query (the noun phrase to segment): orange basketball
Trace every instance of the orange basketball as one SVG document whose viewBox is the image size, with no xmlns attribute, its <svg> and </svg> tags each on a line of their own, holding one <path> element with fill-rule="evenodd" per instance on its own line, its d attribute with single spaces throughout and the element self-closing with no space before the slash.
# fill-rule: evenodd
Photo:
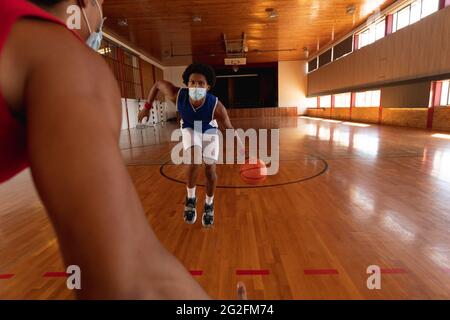
<svg viewBox="0 0 450 320">
<path fill-rule="evenodd" d="M 252 161 L 246 160 L 246 163 L 241 166 L 240 171 L 240 176 L 242 180 L 246 183 L 251 185 L 255 185 L 259 184 L 265 180 L 267 176 L 267 168 L 265 164 L 262 160 L 258 159 L 257 159 L 256 163 L 251 163 L 249 162 L 254 162 L 256 161 Z"/>
</svg>

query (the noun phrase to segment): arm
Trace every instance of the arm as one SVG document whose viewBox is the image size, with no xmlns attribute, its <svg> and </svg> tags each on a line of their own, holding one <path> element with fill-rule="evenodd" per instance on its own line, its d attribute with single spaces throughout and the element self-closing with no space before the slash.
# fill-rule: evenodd
<svg viewBox="0 0 450 320">
<path fill-rule="evenodd" d="M 138 117 L 138 121 L 141 122 L 145 117 L 149 117 L 150 110 L 156 97 L 160 91 L 166 98 L 174 103 L 176 102 L 177 95 L 179 90 L 179 88 L 175 86 L 171 83 L 167 81 L 162 80 L 158 80 L 153 86 L 149 94 L 145 107 L 139 111 Z"/>
<path fill-rule="evenodd" d="M 21 33 L 26 39 L 18 42 L 37 50 L 25 50 L 19 47 L 18 53 L 28 52 L 29 69 L 26 88 L 28 147 L 32 173 L 36 186 L 56 232 L 65 264 L 80 266 L 82 289 L 77 292 L 79 298 L 172 299 L 208 299 L 207 295 L 178 261 L 162 247 L 149 225 L 137 194 L 122 159 L 118 144 L 121 117 L 120 98 L 117 84 L 104 61 L 60 27 L 38 21 L 21 22 L 27 26 Z"/>
<path fill-rule="evenodd" d="M 230 120 L 226 109 L 224 105 L 219 101 L 218 100 L 217 105 L 214 113 L 214 117 L 217 121 L 220 127 L 226 129 L 230 129 L 234 130 L 234 128 Z M 238 135 L 237 135 L 235 131 L 235 135 L 238 143 L 238 149 L 240 153 L 245 155 L 245 147 L 242 142 Z"/>
</svg>

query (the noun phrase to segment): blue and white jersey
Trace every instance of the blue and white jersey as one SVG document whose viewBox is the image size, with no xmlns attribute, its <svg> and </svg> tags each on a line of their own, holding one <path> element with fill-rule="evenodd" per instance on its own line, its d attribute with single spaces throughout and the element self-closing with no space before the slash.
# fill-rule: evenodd
<svg viewBox="0 0 450 320">
<path fill-rule="evenodd" d="M 181 128 L 190 128 L 194 130 L 194 121 L 198 121 L 202 123 L 202 133 L 205 133 L 205 131 L 210 130 L 208 133 L 212 133 L 217 131 L 218 126 L 216 120 L 214 120 L 214 114 L 218 101 L 217 97 L 209 93 L 207 93 L 204 103 L 199 107 L 196 110 L 192 105 L 189 98 L 189 88 L 181 88 L 178 93 L 176 103 L 178 112 L 180 116 L 181 120 Z"/>
</svg>

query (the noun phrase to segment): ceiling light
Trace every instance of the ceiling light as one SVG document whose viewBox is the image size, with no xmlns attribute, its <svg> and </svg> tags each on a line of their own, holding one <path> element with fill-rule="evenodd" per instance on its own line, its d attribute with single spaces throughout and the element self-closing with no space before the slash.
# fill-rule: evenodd
<svg viewBox="0 0 450 320">
<path fill-rule="evenodd" d="M 276 9 L 271 8 L 267 8 L 265 11 L 267 12 L 267 17 L 270 19 L 274 19 L 278 17 L 278 13 L 274 10 Z"/>
<path fill-rule="evenodd" d="M 347 14 L 349 15 L 353 15 L 355 13 L 356 9 L 355 5 L 354 4 L 352 5 L 347 6 L 346 11 Z"/>
</svg>

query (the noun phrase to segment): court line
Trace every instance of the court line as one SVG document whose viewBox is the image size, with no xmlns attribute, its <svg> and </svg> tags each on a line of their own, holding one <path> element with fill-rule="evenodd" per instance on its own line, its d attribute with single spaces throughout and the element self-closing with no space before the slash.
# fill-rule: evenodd
<svg viewBox="0 0 450 320">
<path fill-rule="evenodd" d="M 339 275 L 339 273 L 337 269 L 305 269 L 304 272 L 304 274 L 309 276 L 310 275 Z"/>
<path fill-rule="evenodd" d="M 236 275 L 269 275 L 270 273 L 270 271 L 266 269 L 262 269 L 258 270 L 259 269 L 249 270 L 238 270 L 240 269 L 236 270 Z"/>
<path fill-rule="evenodd" d="M 203 271 L 201 270 L 191 270 L 189 271 L 192 276 L 201 276 L 203 275 Z"/>
<path fill-rule="evenodd" d="M 45 277 L 50 277 L 54 278 L 61 277 L 66 277 L 69 275 L 65 272 L 47 272 L 42 276 Z"/>
<path fill-rule="evenodd" d="M 372 157 L 343 157 L 319 158 L 321 159 L 306 157 L 302 158 L 290 159 L 280 159 L 279 162 L 296 162 L 304 160 L 315 161 L 313 160 L 320 161 L 351 160 L 363 160 L 372 161 L 378 159 L 387 159 L 410 158 L 423 158 L 423 154 L 418 155 L 391 155 Z M 127 163 L 126 166 L 133 167 L 140 167 L 138 166 L 147 167 L 145 166 L 167 165 L 170 160 L 168 161 L 145 161 L 134 163 Z M 228 165 L 225 163 L 223 164 L 217 164 L 220 165 Z"/>
<path fill-rule="evenodd" d="M 250 189 L 263 188 L 276 187 L 294 184 L 304 182 L 318 177 L 322 175 L 327 172 L 329 167 L 327 161 L 319 157 L 318 156 L 316 160 L 320 161 L 324 164 L 324 168 L 318 173 L 314 175 L 309 177 L 296 180 L 282 183 L 266 185 L 262 185 L 240 186 L 226 186 L 219 185 L 215 188 L 224 189 Z M 170 160 L 160 166 L 160 174 L 167 179 L 172 181 L 178 183 L 185 185 L 186 183 L 185 181 L 176 179 L 168 176 L 164 171 L 164 167 L 170 162 Z M 198 184 L 196 186 L 205 187 L 205 184 Z"/>
<path fill-rule="evenodd" d="M 5 280 L 10 279 L 15 276 L 13 275 L 15 274 L 0 274 L 0 279 L 4 279 Z"/>
<path fill-rule="evenodd" d="M 408 272 L 405 269 L 401 268 L 381 268 L 381 274 L 405 274 Z"/>
</svg>

